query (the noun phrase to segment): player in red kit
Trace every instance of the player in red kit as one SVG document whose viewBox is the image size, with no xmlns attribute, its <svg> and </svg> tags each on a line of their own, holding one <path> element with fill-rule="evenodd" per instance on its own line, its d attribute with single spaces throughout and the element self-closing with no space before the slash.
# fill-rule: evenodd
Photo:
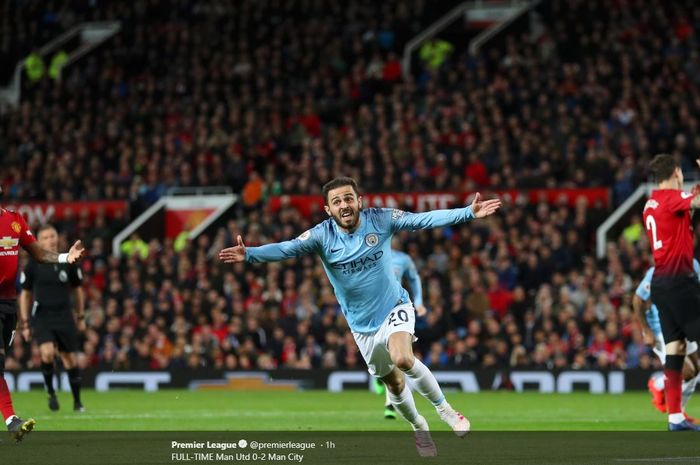
<svg viewBox="0 0 700 465">
<path fill-rule="evenodd" d="M 85 251 L 80 241 L 75 242 L 68 253 L 58 253 L 41 248 L 20 214 L 0 208 L 0 412 L 8 429 L 18 442 L 33 429 L 35 423 L 34 419 L 23 420 L 15 415 L 8 386 L 4 378 L 5 357 L 10 348 L 15 334 L 17 318 L 16 291 L 16 277 L 18 269 L 19 247 L 23 248 L 37 261 L 43 263 L 74 263 L 84 256 Z M 3 189 L 0 185 L 0 196 Z"/>
<path fill-rule="evenodd" d="M 664 340 L 666 344 L 665 381 L 665 393 L 669 417 L 668 431 L 700 431 L 700 427 L 686 420 L 681 408 L 682 371 L 686 350 L 686 341 L 700 341 L 700 285 L 693 269 L 693 241 L 690 212 L 694 208 L 700 208 L 700 195 L 696 192 L 683 192 L 683 174 L 679 164 L 671 155 L 663 154 L 654 157 L 649 167 L 658 185 L 644 206 L 643 218 L 656 267 L 651 282 L 651 298 L 658 308 Z"/>
</svg>

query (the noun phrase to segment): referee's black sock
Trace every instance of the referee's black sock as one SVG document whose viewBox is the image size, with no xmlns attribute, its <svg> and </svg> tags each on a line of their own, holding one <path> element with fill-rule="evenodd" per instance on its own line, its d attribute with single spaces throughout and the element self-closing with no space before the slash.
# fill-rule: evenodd
<svg viewBox="0 0 700 465">
<path fill-rule="evenodd" d="M 81 379 L 78 367 L 75 367 L 67 370 L 70 385 L 72 393 L 74 399 L 74 403 L 81 403 L 80 399 Z"/>
<path fill-rule="evenodd" d="M 48 394 L 52 396 L 56 394 L 53 386 L 54 368 L 54 363 L 47 363 L 41 362 L 41 371 L 43 375 Z"/>
</svg>

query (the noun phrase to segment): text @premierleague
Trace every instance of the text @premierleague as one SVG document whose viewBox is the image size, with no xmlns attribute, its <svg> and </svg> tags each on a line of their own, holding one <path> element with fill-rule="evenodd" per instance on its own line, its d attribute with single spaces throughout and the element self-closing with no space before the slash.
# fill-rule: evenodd
<svg viewBox="0 0 700 465">
<path fill-rule="evenodd" d="M 304 459 L 304 451 L 319 449 L 332 449 L 336 447 L 334 441 L 326 441 L 322 443 L 289 441 L 283 441 L 271 442 L 240 439 L 234 442 L 198 441 L 187 442 L 171 441 L 171 460 L 179 462 L 199 461 L 226 462 L 265 462 L 274 461 L 283 463 L 288 462 L 302 463 Z"/>
</svg>

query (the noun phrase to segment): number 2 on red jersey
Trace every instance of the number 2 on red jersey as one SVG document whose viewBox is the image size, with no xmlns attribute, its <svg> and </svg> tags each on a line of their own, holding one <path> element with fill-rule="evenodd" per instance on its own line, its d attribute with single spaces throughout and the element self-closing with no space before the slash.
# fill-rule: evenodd
<svg viewBox="0 0 700 465">
<path fill-rule="evenodd" d="M 648 215 L 646 219 L 646 228 L 651 232 L 652 238 L 652 244 L 653 250 L 657 250 L 663 248 L 663 242 L 657 239 L 657 232 L 656 221 L 652 215 Z"/>
</svg>

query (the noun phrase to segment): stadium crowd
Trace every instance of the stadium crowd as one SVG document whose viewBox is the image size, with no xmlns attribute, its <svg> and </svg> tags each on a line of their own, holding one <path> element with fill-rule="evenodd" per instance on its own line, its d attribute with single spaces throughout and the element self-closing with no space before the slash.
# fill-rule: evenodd
<svg viewBox="0 0 700 465">
<path fill-rule="evenodd" d="M 609 247 L 607 264 L 601 267 L 589 254 L 592 232 L 604 211 L 592 209 L 582 201 L 574 210 L 564 205 L 507 206 L 500 215 L 487 222 L 440 230 L 400 234 L 399 243 L 414 258 L 424 284 L 424 298 L 430 313 L 417 322 L 417 351 L 431 367 L 650 367 L 657 362 L 643 344 L 638 329 L 631 317 L 630 296 L 636 284 L 632 277 L 641 275 L 649 262 L 643 236 L 635 244 L 623 239 Z M 310 257 L 264 266 L 222 266 L 216 258 L 218 251 L 241 233 L 249 246 L 292 237 L 321 218 L 305 218 L 290 206 L 275 214 L 265 209 L 250 211 L 229 222 L 212 236 L 205 235 L 177 251 L 172 241 L 150 241 L 146 258 L 136 253 L 121 260 L 105 253 L 103 237 L 92 238 L 89 257 L 84 263 L 88 329 L 80 358 L 81 366 L 108 369 L 222 368 L 231 369 L 289 367 L 361 368 L 363 364 L 318 259 Z M 18 341 L 9 368 L 32 367 L 38 363 L 37 349 Z M 60 234 L 64 247 L 69 239 L 66 233 Z M 57 223 L 59 230 L 68 231 L 67 224 Z"/>
<path fill-rule="evenodd" d="M 402 76 L 398 57 L 407 38 L 420 29 L 430 10 L 422 0 L 384 2 L 354 1 L 352 7 L 320 2 L 110 2 L 96 11 L 82 10 L 73 19 L 121 19 L 123 31 L 79 65 L 68 68 L 59 84 L 45 78 L 29 89 L 20 109 L 2 120 L 6 164 L 0 176 L 12 197 L 59 199 L 132 198 L 137 204 L 152 204 L 169 186 L 230 185 L 238 192 L 251 183 L 251 200 L 258 199 L 261 180 L 276 193 L 316 193 L 318 181 L 342 172 L 362 180 L 366 190 L 469 190 L 475 187 L 612 186 L 616 201 L 624 199 L 638 182 L 646 178 L 646 165 L 652 154 L 669 150 L 691 164 L 700 149 L 697 115 L 700 108 L 697 41 L 700 13 L 692 1 L 660 2 L 552 1 L 542 6 L 543 31 L 534 40 L 530 35 L 506 34 L 504 47 L 487 48 L 474 57 L 456 47 L 436 70 L 432 65 L 413 76 Z"/>
<path fill-rule="evenodd" d="M 700 152 L 697 36 L 700 10 L 691 2 L 552 1 L 541 7 L 543 30 L 538 37 L 506 35 L 503 48 L 491 48 L 471 57 L 457 48 L 440 66 L 425 67 L 413 76 L 401 76 L 398 52 L 420 25 L 427 8 L 423 0 L 358 3 L 347 10 L 332 2 L 109 2 L 96 19 L 122 19 L 123 31 L 83 62 L 67 69 L 61 82 L 42 80 L 30 87 L 20 109 L 1 118 L 3 167 L 0 177 L 9 198 L 56 200 L 129 198 L 133 217 L 172 186 L 226 185 L 243 194 L 245 208 L 221 229 L 177 250 L 172 241 L 150 241 L 147 255 L 118 259 L 109 254 L 110 225 L 104 220 L 96 227 L 76 219 L 57 224 L 64 246 L 75 237 L 86 237 L 90 255 L 84 264 L 88 322 L 80 365 L 112 369 L 185 368 L 364 367 L 318 260 L 310 257 L 273 265 L 222 267 L 215 254 L 241 232 L 249 246 L 294 237 L 322 217 L 308 219 L 288 208 L 273 214 L 264 202 L 269 194 L 318 193 L 320 182 L 340 173 L 356 177 L 366 192 L 546 187 L 610 186 L 617 204 L 645 177 L 648 159 L 660 150 L 675 153 L 685 164 Z M 649 367 L 656 364 L 631 317 L 630 294 L 650 261 L 644 234 L 612 244 L 603 263 L 592 258 L 592 233 L 608 212 L 582 203 L 573 209 L 563 205 L 508 205 L 490 221 L 439 231 L 400 234 L 400 244 L 414 259 L 421 273 L 428 316 L 417 323 L 417 350 L 429 366 L 492 367 Z M 38 367 L 37 348 L 18 341 L 7 368 Z"/>
</svg>

